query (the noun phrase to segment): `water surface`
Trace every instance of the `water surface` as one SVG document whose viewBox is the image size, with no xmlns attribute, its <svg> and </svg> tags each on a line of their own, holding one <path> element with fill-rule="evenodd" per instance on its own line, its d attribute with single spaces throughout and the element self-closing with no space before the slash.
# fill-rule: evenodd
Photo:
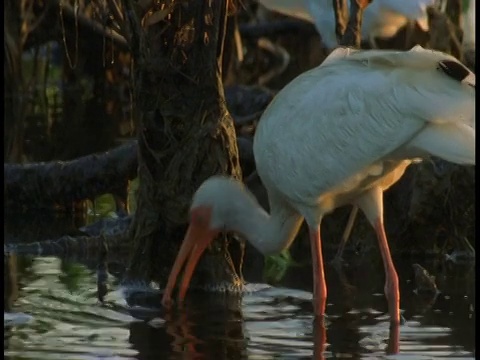
<svg viewBox="0 0 480 360">
<path fill-rule="evenodd" d="M 307 266 L 290 268 L 282 282 L 274 287 L 258 283 L 248 285 L 248 291 L 243 297 L 220 294 L 190 293 L 184 308 L 167 313 L 160 306 L 161 292 L 142 285 L 125 287 L 121 285 L 120 278 L 126 259 L 110 259 L 107 288 L 100 291 L 103 301 L 99 300 L 95 260 L 63 259 L 56 257 L 39 257 L 12 255 L 5 257 L 5 283 L 4 354 L 6 359 L 211 359 L 311 359 L 315 350 L 327 358 L 357 358 L 367 359 L 386 358 L 392 338 L 383 290 L 383 270 L 379 261 L 363 261 L 349 265 L 342 274 L 330 267 L 326 268 L 329 294 L 325 327 L 315 322 L 312 315 L 311 294 L 311 269 Z M 401 306 L 406 322 L 399 329 L 399 354 L 387 356 L 394 359 L 472 359 L 475 353 L 474 265 L 440 261 L 421 263 L 436 276 L 441 293 L 435 298 L 414 294 L 412 259 L 395 259 L 401 281 Z"/>
</svg>

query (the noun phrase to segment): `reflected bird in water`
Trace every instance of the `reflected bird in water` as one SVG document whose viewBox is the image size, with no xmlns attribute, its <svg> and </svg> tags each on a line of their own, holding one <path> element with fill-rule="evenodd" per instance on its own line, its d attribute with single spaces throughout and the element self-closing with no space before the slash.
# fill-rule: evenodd
<svg viewBox="0 0 480 360">
<path fill-rule="evenodd" d="M 233 231 L 247 239 L 257 250 L 266 255 L 278 253 L 290 246 L 305 218 L 308 226 L 312 252 L 313 278 L 313 307 L 316 316 L 324 316 L 327 296 L 320 230 L 322 218 L 338 207 L 349 204 L 360 207 L 375 230 L 384 266 L 386 280 L 384 288 L 392 324 L 400 324 L 400 301 L 398 276 L 391 257 L 383 222 L 383 192 L 399 180 L 408 165 L 433 155 L 456 164 L 475 165 L 475 75 L 452 56 L 417 46 L 409 51 L 393 51 L 379 50 L 359 51 L 343 48 L 335 49 L 321 65 L 300 75 L 277 94 L 260 119 L 254 139 L 254 153 L 257 171 L 268 193 L 271 212 L 267 213 L 241 182 L 226 177 L 214 176 L 206 180 L 195 193 L 190 210 L 189 227 L 172 269 L 163 295 L 162 304 L 169 308 L 177 277 L 185 265 L 184 273 L 179 287 L 178 300 L 183 301 L 196 265 L 203 252 L 220 232 Z"/>
</svg>

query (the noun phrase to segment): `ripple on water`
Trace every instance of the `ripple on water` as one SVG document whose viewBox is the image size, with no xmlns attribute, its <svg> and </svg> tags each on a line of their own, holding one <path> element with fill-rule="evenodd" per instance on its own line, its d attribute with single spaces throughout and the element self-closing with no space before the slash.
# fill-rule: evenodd
<svg viewBox="0 0 480 360">
<path fill-rule="evenodd" d="M 16 322 L 5 327 L 5 357 L 18 356 L 25 359 L 93 359 L 104 358 L 133 359 L 138 352 L 130 348 L 128 324 L 136 320 L 131 315 L 113 310 L 97 302 L 94 289 L 96 289 L 95 279 L 90 271 L 80 275 L 82 287 L 66 289 L 68 282 L 63 281 L 61 277 L 64 273 L 61 268 L 61 263 L 55 258 L 37 258 L 32 267 L 35 271 L 35 276 L 22 279 L 22 284 L 19 296 L 12 310 L 21 311 L 29 317 L 30 321 L 24 324 Z"/>
<path fill-rule="evenodd" d="M 311 359 L 319 338 L 318 327 L 312 315 L 312 292 L 261 284 L 247 284 L 242 298 L 230 301 L 219 294 L 190 294 L 186 306 L 167 314 L 160 306 L 160 290 L 139 286 L 127 289 L 111 281 L 103 304 L 97 301 L 95 270 L 80 264 L 69 264 L 56 258 L 35 258 L 30 268 L 18 274 L 18 295 L 4 315 L 4 357 L 41 360 L 46 359 L 157 359 L 196 358 L 199 354 L 212 359 L 234 358 L 249 359 Z M 358 287 L 352 307 L 348 308 L 339 303 L 343 299 L 331 300 L 331 306 L 327 307 L 325 358 L 392 359 L 472 359 L 474 354 L 459 341 L 458 333 L 474 337 L 474 329 L 470 328 L 471 316 L 460 313 L 458 304 L 464 304 L 463 294 L 449 293 L 448 308 L 436 307 L 440 315 L 432 311 L 417 314 L 414 304 L 415 296 L 409 291 L 402 292 L 407 320 L 400 328 L 400 354 L 385 356 L 390 334 L 390 328 L 384 304 L 376 296 L 362 292 Z M 328 290 L 335 290 L 336 283 L 331 283 Z M 213 350 L 220 347 L 223 352 Z"/>
</svg>

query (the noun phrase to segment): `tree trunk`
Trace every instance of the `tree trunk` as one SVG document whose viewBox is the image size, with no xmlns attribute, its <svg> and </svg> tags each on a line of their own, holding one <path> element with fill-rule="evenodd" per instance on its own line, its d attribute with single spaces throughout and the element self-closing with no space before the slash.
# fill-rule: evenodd
<svg viewBox="0 0 480 360">
<path fill-rule="evenodd" d="M 23 41 L 26 26 L 22 27 L 22 7 L 20 3 L 16 1 L 11 0 L 4 2 L 4 78 L 4 104 L 5 108 L 4 113 L 4 161 L 9 162 L 21 162 L 23 153 L 23 132 L 27 103 L 27 96 L 24 84 L 24 80 L 21 62 L 23 47 Z"/>
<path fill-rule="evenodd" d="M 163 283 L 168 275 L 183 238 L 189 205 L 194 192 L 204 180 L 214 174 L 225 174 L 241 178 L 233 121 L 226 108 L 221 77 L 221 57 L 226 18 L 226 1 L 189 1 L 174 5 L 171 13 L 164 19 L 149 25 L 152 21 L 144 18 L 142 28 L 129 3 L 125 3 L 133 34 L 131 41 L 135 64 L 135 98 L 138 111 L 139 183 L 136 214 L 131 229 L 133 249 L 129 270 L 130 277 Z M 208 250 L 199 265 L 192 285 L 239 284 L 237 275 L 229 255 L 227 238 L 222 238 Z M 153 19 L 161 10 L 148 18 Z"/>
</svg>

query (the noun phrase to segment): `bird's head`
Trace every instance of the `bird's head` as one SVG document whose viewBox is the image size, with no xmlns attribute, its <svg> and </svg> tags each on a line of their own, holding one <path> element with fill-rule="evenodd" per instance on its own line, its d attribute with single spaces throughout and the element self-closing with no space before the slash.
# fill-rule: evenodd
<svg viewBox="0 0 480 360">
<path fill-rule="evenodd" d="M 171 301 L 171 293 L 175 285 L 176 279 L 184 266 L 184 272 L 178 295 L 179 300 L 183 300 L 185 294 L 198 261 L 205 250 L 221 231 L 232 229 L 231 222 L 235 212 L 235 208 L 242 205 L 243 201 L 251 201 L 251 195 L 245 191 L 244 185 L 233 179 L 220 176 L 215 176 L 206 180 L 198 189 L 194 194 L 189 214 L 189 225 L 184 239 L 169 276 L 162 301 L 164 306 L 168 306 Z"/>
</svg>

